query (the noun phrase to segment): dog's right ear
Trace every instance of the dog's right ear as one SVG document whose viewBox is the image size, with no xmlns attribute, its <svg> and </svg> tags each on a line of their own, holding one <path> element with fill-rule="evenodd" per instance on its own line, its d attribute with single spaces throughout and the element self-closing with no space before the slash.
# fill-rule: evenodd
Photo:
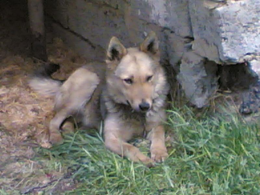
<svg viewBox="0 0 260 195">
<path fill-rule="evenodd" d="M 154 55 L 158 55 L 159 53 L 159 42 L 155 32 L 151 31 L 147 36 L 143 42 L 142 42 L 140 46 L 140 50 L 144 52 L 153 54 Z"/>
<path fill-rule="evenodd" d="M 127 51 L 126 49 L 118 39 L 119 38 L 113 37 L 112 37 L 109 44 L 107 51 L 107 60 L 111 61 L 115 61 L 115 60 L 119 61 L 125 54 L 126 56 Z"/>
</svg>

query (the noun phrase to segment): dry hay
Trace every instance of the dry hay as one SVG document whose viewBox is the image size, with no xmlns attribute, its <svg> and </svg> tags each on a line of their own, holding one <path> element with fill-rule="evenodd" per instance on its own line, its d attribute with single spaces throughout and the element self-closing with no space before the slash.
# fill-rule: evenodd
<svg viewBox="0 0 260 195">
<path fill-rule="evenodd" d="M 37 186 L 45 184 L 49 178 L 44 172 L 40 171 L 44 166 L 30 160 L 28 160 L 35 156 L 34 147 L 39 145 L 46 148 L 50 147 L 47 137 L 47 130 L 50 120 L 53 116 L 53 98 L 42 96 L 31 90 L 27 84 L 29 76 L 36 68 L 43 64 L 35 59 L 18 56 L 9 55 L 4 58 L 0 65 L 0 149 L 1 153 L 0 164 L 0 186 L 5 186 L 4 189 L 12 188 L 25 190 L 33 186 L 37 183 Z M 49 62 L 61 64 L 61 70 L 55 73 L 55 77 L 63 79 L 75 69 L 85 63 L 85 60 L 81 58 L 65 47 L 60 39 L 54 39 L 53 43 L 48 46 Z M 32 182 L 24 181 L 24 179 L 28 180 L 27 176 L 31 178 L 33 177 L 29 174 L 34 174 L 34 179 L 30 180 Z M 56 178 L 60 173 L 55 174 L 55 171 L 54 174 Z M 30 166 L 33 164 L 33 168 Z"/>
<path fill-rule="evenodd" d="M 1 129 L 8 132 L 16 142 L 24 141 L 31 138 L 44 147 L 48 147 L 46 133 L 48 124 L 53 115 L 53 98 L 42 96 L 31 90 L 27 85 L 28 77 L 33 70 L 42 65 L 40 62 L 36 62 L 30 58 L 25 59 L 19 56 L 11 56 L 3 60 L 3 64 L 0 68 L 0 107 Z M 57 39 L 50 47 L 49 52 L 52 52 L 49 58 L 51 62 L 62 64 L 61 70 L 55 76 L 64 80 L 71 71 L 84 63 L 84 61 L 70 51 L 65 48 L 64 47 L 60 39 Z M 77 58 L 77 62 L 81 61 L 81 63 L 74 63 Z"/>
</svg>

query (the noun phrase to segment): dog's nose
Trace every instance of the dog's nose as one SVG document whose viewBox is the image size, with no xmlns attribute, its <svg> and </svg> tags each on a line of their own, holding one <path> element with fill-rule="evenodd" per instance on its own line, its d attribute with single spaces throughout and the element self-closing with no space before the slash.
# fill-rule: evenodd
<svg viewBox="0 0 260 195">
<path fill-rule="evenodd" d="M 146 102 L 141 102 L 143 103 L 139 104 L 139 107 L 141 111 L 145 111 L 149 110 L 150 106 L 150 104 Z"/>
</svg>

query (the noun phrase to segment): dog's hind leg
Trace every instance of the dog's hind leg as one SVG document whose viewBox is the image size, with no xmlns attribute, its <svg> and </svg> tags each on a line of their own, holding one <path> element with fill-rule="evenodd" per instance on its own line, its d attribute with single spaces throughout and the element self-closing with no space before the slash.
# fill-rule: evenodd
<svg viewBox="0 0 260 195">
<path fill-rule="evenodd" d="M 63 139 L 60 130 L 61 126 L 64 121 L 69 115 L 69 113 L 65 110 L 60 110 L 60 111 L 56 113 L 54 117 L 51 121 L 49 127 L 49 140 L 52 144 L 61 143 L 62 143 Z"/>
<path fill-rule="evenodd" d="M 83 67 L 75 71 L 64 83 L 60 88 L 56 95 L 55 100 L 55 105 L 54 109 L 56 113 L 55 117 L 51 120 L 49 128 L 50 140 L 51 143 L 60 143 L 62 140 L 62 136 L 60 132 L 61 126 L 65 119 L 71 116 L 80 115 L 82 114 L 85 107 L 91 99 L 93 94 L 99 83 L 99 79 L 97 75 Z"/>
</svg>

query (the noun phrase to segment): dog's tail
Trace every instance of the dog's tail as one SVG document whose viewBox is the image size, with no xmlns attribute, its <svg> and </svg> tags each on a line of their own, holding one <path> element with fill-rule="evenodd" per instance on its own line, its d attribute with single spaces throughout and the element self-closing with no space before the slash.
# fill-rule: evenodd
<svg viewBox="0 0 260 195">
<path fill-rule="evenodd" d="M 39 93 L 43 95 L 50 96 L 55 96 L 55 95 L 59 90 L 60 86 L 62 85 L 63 81 L 57 80 L 52 78 L 51 75 L 55 72 L 60 69 L 60 66 L 57 64 L 49 64 L 45 65 L 44 63 L 41 68 L 36 71 L 35 72 L 30 78 L 28 83 L 31 88 Z"/>
</svg>

